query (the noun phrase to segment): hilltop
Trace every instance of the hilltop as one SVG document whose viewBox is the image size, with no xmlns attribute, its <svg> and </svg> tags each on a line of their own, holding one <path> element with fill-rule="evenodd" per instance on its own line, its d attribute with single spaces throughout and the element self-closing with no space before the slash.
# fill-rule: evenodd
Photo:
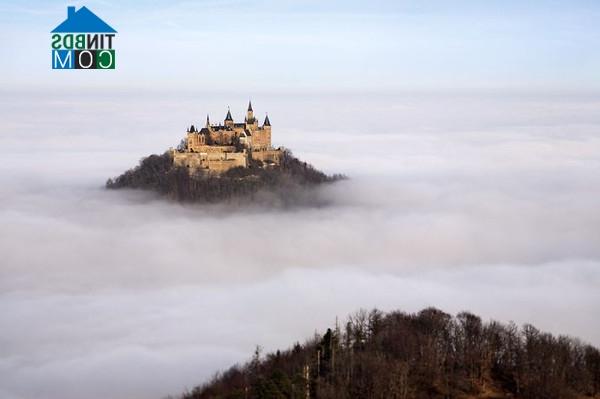
<svg viewBox="0 0 600 399">
<path fill-rule="evenodd" d="M 319 184 L 333 182 L 344 177 L 340 175 L 329 176 L 310 165 L 295 158 L 290 151 L 281 147 L 276 148 L 271 145 L 272 128 L 268 115 L 260 126 L 250 102 L 243 123 L 234 122 L 230 109 L 222 124 L 212 124 L 208 115 L 205 126 L 199 130 L 192 124 L 187 130 L 185 137 L 176 149 L 171 148 L 162 155 L 151 155 L 141 160 L 139 165 L 114 178 L 108 179 L 106 187 L 112 189 L 126 188 L 151 190 L 173 199 L 181 201 L 192 201 L 215 202 L 240 197 L 250 198 L 265 193 L 273 194 L 277 199 L 287 203 L 294 202 L 298 194 Z"/>
<path fill-rule="evenodd" d="M 174 164 L 171 152 L 167 152 L 161 155 L 151 155 L 141 160 L 138 166 L 127 171 L 118 177 L 109 179 L 106 184 L 107 188 L 114 189 L 128 188 L 150 190 L 171 199 L 179 201 L 198 202 L 215 202 L 237 198 L 244 198 L 251 199 L 266 192 L 285 204 L 292 204 L 298 199 L 296 195 L 324 183 L 329 183 L 345 178 L 340 175 L 329 176 L 317 170 L 309 164 L 300 161 L 288 151 L 284 151 L 282 155 L 281 164 L 276 167 L 264 168 L 260 166 L 236 167 L 219 174 L 191 174 L 188 169 Z"/>
<path fill-rule="evenodd" d="M 369 312 L 361 311 L 351 316 L 343 329 L 336 326 L 302 344 L 297 343 L 289 349 L 262 356 L 258 347 L 253 358 L 245 365 L 237 365 L 217 375 L 209 382 L 182 395 L 182 399 L 227 398 L 320 398 L 324 399 L 377 398 L 527 398 L 531 399 L 600 398 L 600 350 L 575 339 L 542 332 L 529 324 L 519 328 L 513 324 L 504 324 L 494 321 L 484 322 L 474 314 L 463 312 L 454 317 L 435 308 L 429 308 L 415 314 L 409 314 L 399 311 L 385 313 L 375 310 Z"/>
</svg>

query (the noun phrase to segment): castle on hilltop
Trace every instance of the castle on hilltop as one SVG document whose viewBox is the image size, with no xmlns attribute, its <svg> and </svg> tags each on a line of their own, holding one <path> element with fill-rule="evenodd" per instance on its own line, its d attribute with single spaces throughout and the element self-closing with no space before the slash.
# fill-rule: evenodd
<svg viewBox="0 0 600 399">
<path fill-rule="evenodd" d="M 177 149 L 171 150 L 175 166 L 187 167 L 191 173 L 211 171 L 210 172 L 221 173 L 235 167 L 247 167 L 252 164 L 264 167 L 270 167 L 279 165 L 283 154 L 283 148 L 273 148 L 271 142 L 271 124 L 267 114 L 261 127 L 254 114 L 251 102 L 249 102 L 244 123 L 235 123 L 229 109 L 224 120 L 223 124 L 211 124 L 208 115 L 204 127 L 199 130 L 193 125 L 189 127 L 185 138 Z"/>
</svg>

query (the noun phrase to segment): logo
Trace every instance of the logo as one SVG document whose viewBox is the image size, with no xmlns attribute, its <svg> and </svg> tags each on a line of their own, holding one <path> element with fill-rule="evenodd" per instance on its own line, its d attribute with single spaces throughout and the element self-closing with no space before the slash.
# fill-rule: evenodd
<svg viewBox="0 0 600 399">
<path fill-rule="evenodd" d="M 71 6 L 67 8 L 67 18 L 52 31 L 52 69 L 115 69 L 115 51 L 113 47 L 116 31 L 85 6 L 76 11 L 76 7 Z"/>
</svg>

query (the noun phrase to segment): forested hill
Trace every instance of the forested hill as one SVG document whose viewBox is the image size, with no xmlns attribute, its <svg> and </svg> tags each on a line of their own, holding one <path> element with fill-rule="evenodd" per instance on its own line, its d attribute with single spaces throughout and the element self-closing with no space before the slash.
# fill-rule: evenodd
<svg viewBox="0 0 600 399">
<path fill-rule="evenodd" d="M 320 184 L 333 182 L 345 178 L 341 175 L 329 176 L 310 165 L 295 158 L 290 151 L 285 151 L 282 157 L 281 165 L 276 167 L 264 168 L 254 162 L 247 168 L 240 167 L 231 169 L 220 175 L 212 175 L 190 174 L 186 168 L 174 166 L 172 156 L 167 152 L 161 155 L 151 155 L 141 160 L 139 165 L 127 171 L 115 178 L 108 179 L 106 187 L 110 189 L 119 189 L 124 188 L 150 190 L 169 198 L 180 201 L 191 202 L 217 202 L 237 198 L 253 199 L 258 194 L 267 193 L 284 203 L 293 203 L 304 198 L 303 195 L 307 190 Z M 263 195 L 258 199 L 264 199 Z"/>
<path fill-rule="evenodd" d="M 361 311 L 351 316 L 345 326 L 326 330 L 325 334 L 318 335 L 304 344 L 296 344 L 290 349 L 262 356 L 259 350 L 247 364 L 233 367 L 217 376 L 210 382 L 183 395 L 183 399 L 218 398 L 438 398 L 600 398 L 600 352 L 596 348 L 572 338 L 544 333 L 529 324 L 519 328 L 513 324 L 503 324 L 493 321 L 484 323 L 479 316 L 464 312 L 454 317 L 434 308 L 428 308 L 416 314 L 409 314 L 398 311 L 385 314 L 376 310 L 369 312 Z"/>
</svg>

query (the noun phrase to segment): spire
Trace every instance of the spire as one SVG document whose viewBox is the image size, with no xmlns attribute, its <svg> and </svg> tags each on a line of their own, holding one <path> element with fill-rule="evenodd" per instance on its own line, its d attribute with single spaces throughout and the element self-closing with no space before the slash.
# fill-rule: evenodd
<svg viewBox="0 0 600 399">
<path fill-rule="evenodd" d="M 210 127 L 210 123 L 209 116 L 207 113 L 206 122 L 206 128 L 209 128 Z"/>
<path fill-rule="evenodd" d="M 251 102 L 249 99 L 249 101 L 246 118 L 245 117 L 245 122 L 248 124 L 255 124 L 256 122 L 253 111 Z"/>
<path fill-rule="evenodd" d="M 188 132 L 194 133 L 195 132 L 196 132 L 195 126 L 192 124 L 189 129 Z"/>
<path fill-rule="evenodd" d="M 268 117 L 268 114 L 267 114 L 264 121 L 263 126 L 271 126 L 270 121 Z"/>
<path fill-rule="evenodd" d="M 228 111 L 226 116 L 225 121 L 233 121 L 232 115 L 231 115 L 229 107 L 228 106 Z"/>
</svg>

